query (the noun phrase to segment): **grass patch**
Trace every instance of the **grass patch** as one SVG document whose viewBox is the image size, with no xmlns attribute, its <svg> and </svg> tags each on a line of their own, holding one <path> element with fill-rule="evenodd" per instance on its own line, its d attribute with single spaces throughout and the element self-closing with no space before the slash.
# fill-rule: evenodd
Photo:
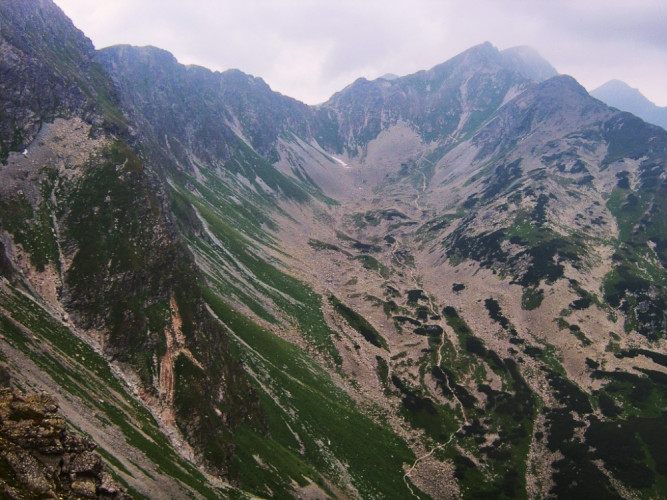
<svg viewBox="0 0 667 500">
<path fill-rule="evenodd" d="M 543 300 L 544 296 L 544 290 L 540 288 L 531 287 L 529 288 L 524 288 L 522 293 L 521 304 L 522 309 L 527 310 L 533 310 L 538 308 L 541 304 Z"/>
<path fill-rule="evenodd" d="M 329 301 L 333 306 L 335 311 L 342 316 L 351 327 L 361 334 L 366 341 L 377 347 L 384 349 L 388 351 L 388 347 L 386 341 L 368 321 L 362 316 L 344 304 L 337 298 L 332 295 L 329 297 Z"/>
<path fill-rule="evenodd" d="M 354 257 L 354 260 L 360 261 L 363 267 L 368 270 L 374 271 L 379 273 L 382 278 L 386 279 L 389 277 L 390 273 L 389 269 L 383 264 L 373 257 L 369 255 L 359 255 Z"/>
<path fill-rule="evenodd" d="M 287 462 L 287 469 L 297 482 L 304 461 L 322 476 L 345 488 L 337 465 L 338 461 L 348 464 L 352 483 L 362 497 L 406 498 L 411 495 L 402 479 L 403 463 L 411 463 L 414 457 L 405 444 L 389 429 L 372 421 L 360 413 L 353 401 L 335 385 L 327 373 L 298 348 L 274 336 L 231 308 L 212 292 L 206 294 L 210 305 L 217 315 L 232 331 L 231 341 L 235 356 L 253 370 L 259 393 L 266 393 L 268 397 L 260 397 L 270 439 L 258 439 L 248 434 L 256 431 L 241 430 L 241 434 L 237 435 L 237 443 L 242 441 L 246 447 L 242 452 L 245 467 L 255 454 L 267 465 L 261 476 L 272 473 L 274 482 L 281 483 L 281 464 Z M 266 495 L 264 480 L 249 478 L 248 490 L 258 495 Z M 307 476 L 316 481 L 318 477 Z"/>
</svg>

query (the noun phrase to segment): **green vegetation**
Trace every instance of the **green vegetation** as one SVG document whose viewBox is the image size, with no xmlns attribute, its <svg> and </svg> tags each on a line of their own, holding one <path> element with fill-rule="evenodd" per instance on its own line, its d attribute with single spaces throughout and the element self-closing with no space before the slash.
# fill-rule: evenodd
<svg viewBox="0 0 667 500">
<path fill-rule="evenodd" d="M 487 186 L 482 193 L 483 200 L 492 200 L 500 193 L 510 189 L 521 177 L 523 173 L 521 166 L 522 159 L 520 158 L 509 163 L 505 163 L 498 165 L 493 169 L 493 173 L 487 177 L 486 182 Z"/>
<path fill-rule="evenodd" d="M 532 434 L 533 422 L 537 408 L 534 395 L 520 374 L 517 364 L 511 359 L 501 359 L 497 353 L 487 348 L 482 340 L 475 336 L 465 321 L 452 306 L 445 306 L 442 312 L 449 326 L 457 333 L 466 361 L 458 360 L 455 365 L 449 359 L 448 363 L 452 371 L 443 368 L 436 378 L 444 381 L 438 385 L 446 393 L 450 387 L 465 407 L 469 417 L 474 416 L 473 420 L 465 426 L 457 442 L 475 454 L 484 457 L 485 469 L 480 469 L 467 457 L 450 450 L 446 455 L 454 461 L 455 475 L 459 480 L 464 496 L 474 498 L 488 496 L 514 498 L 526 498 L 525 474 L 527 457 Z M 484 376 L 477 389 L 486 396 L 485 406 L 479 409 L 479 403 L 460 386 L 455 381 L 454 373 L 462 374 L 480 371 L 480 361 L 500 376 L 503 382 L 503 390 L 495 390 L 486 384 Z M 491 317 L 506 328 L 510 327 L 495 299 L 487 299 L 486 306 Z M 498 434 L 498 438 L 490 444 L 480 448 L 480 443 L 485 443 L 487 434 Z M 507 465 L 512 464 L 512 473 L 507 475 Z M 499 471 L 495 475 L 489 471 Z"/>
<path fill-rule="evenodd" d="M 428 296 L 424 294 L 424 291 L 420 289 L 407 290 L 407 302 L 408 306 L 416 307 L 420 300 L 425 301 L 429 300 Z"/>
<path fill-rule="evenodd" d="M 521 303 L 522 309 L 527 310 L 533 310 L 539 307 L 543 301 L 544 295 L 544 290 L 540 288 L 532 287 L 528 288 L 524 288 L 522 295 Z"/>
<path fill-rule="evenodd" d="M 498 301 L 492 298 L 487 298 L 484 303 L 487 310 L 491 319 L 496 322 L 500 324 L 503 329 L 508 329 L 510 325 L 509 319 L 502 314 L 502 310 Z"/>
<path fill-rule="evenodd" d="M 110 343 L 120 349 L 120 359 L 134 363 L 145 383 L 152 384 L 152 354 L 147 352 L 146 345 L 158 345 L 162 342 L 160 333 L 169 319 L 169 288 L 181 298 L 182 316 L 189 318 L 187 305 L 192 306 L 192 298 L 186 299 L 193 289 L 192 261 L 176 241 L 167 241 L 161 246 L 153 245 L 160 229 L 165 223 L 159 212 L 159 203 L 143 173 L 142 163 L 124 142 L 116 141 L 98 158 L 91 159 L 84 177 L 72 184 L 61 183 L 60 197 L 69 209 L 61 225 L 61 232 L 67 243 L 78 249 L 65 279 L 73 298 L 70 304 L 81 315 L 85 325 L 102 324 L 110 330 Z M 123 281 L 112 278 L 123 275 Z"/>
<path fill-rule="evenodd" d="M 592 345 L 592 341 L 588 338 L 578 325 L 570 325 L 569 328 L 570 332 L 579 340 L 584 347 Z"/>
<path fill-rule="evenodd" d="M 327 243 L 314 239 L 309 239 L 308 242 L 309 246 L 310 246 L 316 250 L 327 250 L 339 252 L 343 253 L 346 255 L 351 256 L 350 253 L 333 244 Z"/>
<path fill-rule="evenodd" d="M 600 307 L 602 306 L 597 296 L 593 294 L 582 288 L 576 280 L 570 280 L 570 284 L 571 288 L 575 291 L 580 298 L 573 301 L 569 306 L 573 310 L 582 310 L 587 308 L 594 304 Z"/>
<path fill-rule="evenodd" d="M 197 225 L 205 225 L 204 238 L 197 234 L 191 225 L 187 227 L 191 247 L 200 260 L 207 263 L 204 269 L 211 284 L 220 295 L 246 307 L 258 317 L 273 323 L 286 314 L 293 326 L 297 327 L 319 352 L 327 353 L 334 364 L 340 365 L 341 358 L 331 338 L 334 334 L 326 323 L 321 310 L 321 299 L 309 286 L 289 275 L 271 262 L 261 249 L 262 245 L 273 246 L 274 239 L 262 226 L 271 227 L 275 225 L 268 216 L 268 212 L 259 212 L 248 199 L 238 204 L 230 202 L 228 196 L 234 196 L 227 187 L 218 192 L 210 188 L 226 185 L 214 176 L 210 176 L 208 184 L 201 183 L 192 177 L 191 181 L 203 197 L 184 189 L 173 190 L 172 195 L 183 204 L 181 224 L 192 222 L 187 214 L 193 209 Z M 321 242 L 313 241 L 313 245 L 323 248 Z"/>
<path fill-rule="evenodd" d="M 629 173 L 623 170 L 617 174 L 618 181 L 607 202 L 607 207 L 617 220 L 619 233 L 613 258 L 614 268 L 606 277 L 604 284 L 604 297 L 606 302 L 624 313 L 626 331 L 634 330 L 652 340 L 662 338 L 667 330 L 667 320 L 663 313 L 667 306 L 667 277 L 664 270 L 667 266 L 667 219 L 663 216 L 667 208 L 667 188 L 661 178 L 664 173 L 664 162 L 656 151 L 664 146 L 663 140 L 657 138 L 655 148 L 641 160 L 633 186 L 629 181 Z M 624 135 L 614 128 L 605 128 L 610 145 L 606 161 L 615 161 L 619 155 L 633 157 L 640 153 L 635 149 L 645 143 L 647 131 L 644 125 L 629 115 L 620 115 L 615 123 L 625 131 L 632 122 L 638 127 Z M 639 141 L 633 144 L 632 137 Z"/>
<path fill-rule="evenodd" d="M 210 305 L 220 319 L 229 329 L 230 338 L 236 357 L 249 367 L 254 376 L 268 431 L 267 435 L 258 436 L 256 431 L 243 427 L 236 434 L 237 450 L 236 466 L 240 472 L 244 489 L 258 495 L 267 495 L 266 484 L 279 496 L 291 495 L 291 480 L 304 485 L 306 476 L 327 491 L 325 476 L 344 489 L 348 478 L 363 497 L 406 498 L 411 495 L 402 479 L 403 463 L 412 463 L 414 457 L 405 444 L 387 428 L 374 422 L 360 413 L 355 404 L 307 354 L 258 326 L 223 302 L 212 290 L 205 294 Z M 349 465 L 346 472 L 339 469 L 340 461 Z"/>
<path fill-rule="evenodd" d="M 615 188 L 612 192 L 607 202 L 607 207 L 614 216 L 616 217 L 619 229 L 619 241 L 623 242 L 630 239 L 634 228 L 641 217 L 645 214 L 651 203 L 651 197 L 646 195 L 648 193 L 634 192 L 629 189 Z"/>
<path fill-rule="evenodd" d="M 472 332 L 465 321 L 461 318 L 455 308 L 451 306 L 447 306 L 443 308 L 442 313 L 448 324 L 456 333 L 462 346 L 464 346 L 466 338 L 470 335 L 472 335 Z"/>
<path fill-rule="evenodd" d="M 402 221 L 408 219 L 408 218 L 405 214 L 394 208 L 388 208 L 390 209 L 374 210 L 363 213 L 356 213 L 349 216 L 354 225 L 359 229 L 363 229 L 369 225 L 374 227 L 380 225 L 383 221 L 390 222 L 397 220 Z"/>
<path fill-rule="evenodd" d="M 389 383 L 389 369 L 388 364 L 386 360 L 380 356 L 376 356 L 377 367 L 376 370 L 380 381 L 384 387 L 386 392 L 390 391 L 389 390 L 388 381 Z"/>
<path fill-rule="evenodd" d="M 360 261 L 365 269 L 378 272 L 382 278 L 388 278 L 390 274 L 389 269 L 372 256 L 368 255 L 359 255 L 354 257 L 354 260 Z"/>
<path fill-rule="evenodd" d="M 603 138 L 608 144 L 607 154 L 603 161 L 603 164 L 609 164 L 625 158 L 637 159 L 646 153 L 646 143 L 650 136 L 651 132 L 642 121 L 642 120 L 628 113 L 623 113 L 616 116 L 604 124 L 603 131 Z"/>
<path fill-rule="evenodd" d="M 306 186 L 282 174 L 267 161 L 241 140 L 236 140 L 232 150 L 232 156 L 225 164 L 225 169 L 233 175 L 242 174 L 264 198 L 271 198 L 275 192 L 280 193 L 287 198 L 302 203 L 306 202 L 310 199 Z M 267 192 L 266 186 L 271 190 Z"/>
<path fill-rule="evenodd" d="M 365 340 L 375 346 L 388 350 L 388 347 L 386 341 L 368 321 L 362 316 L 344 304 L 337 298 L 332 295 L 329 297 L 329 301 L 333 306 L 335 311 L 343 317 L 349 325 L 361 334 Z"/>
<path fill-rule="evenodd" d="M 23 194 L 19 194 L 7 201 L 0 201 L 0 225 L 13 236 L 15 243 L 20 244 L 29 255 L 30 262 L 39 272 L 44 271 L 47 264 L 52 263 L 58 268 L 60 264 L 59 259 L 59 254 L 51 218 L 51 210 L 47 201 L 42 201 L 35 211 Z M 43 191 L 50 189 L 52 181 L 46 178 L 43 184 Z"/>
<path fill-rule="evenodd" d="M 452 411 L 440 405 L 436 404 L 434 400 L 427 396 L 421 387 L 412 387 L 395 375 L 392 375 L 391 380 L 393 384 L 400 392 L 402 396 L 401 405 L 401 413 L 410 423 L 413 428 L 421 429 L 430 437 L 438 442 L 446 442 L 449 437 L 457 428 L 457 424 Z"/>
<path fill-rule="evenodd" d="M 603 417 L 591 416 L 592 408 L 585 394 L 565 379 L 550 374 L 550 383 L 555 389 L 563 408 L 549 410 L 547 416 L 550 429 L 548 444 L 550 449 L 563 452 L 564 458 L 556 462 L 555 484 L 552 494 L 574 496 L 592 493 L 617 498 L 617 494 L 606 476 L 593 464 L 593 460 L 600 460 L 615 479 L 637 492 L 641 498 L 661 497 L 667 482 L 667 456 L 663 445 L 667 440 L 664 411 L 667 379 L 662 373 L 645 370 L 643 376 L 621 371 L 608 372 L 594 370 L 591 377 L 605 381 L 603 387 L 596 394 Z M 583 440 L 576 437 L 575 429 L 586 427 Z M 588 422 L 587 426 L 581 419 L 582 415 Z"/>
</svg>

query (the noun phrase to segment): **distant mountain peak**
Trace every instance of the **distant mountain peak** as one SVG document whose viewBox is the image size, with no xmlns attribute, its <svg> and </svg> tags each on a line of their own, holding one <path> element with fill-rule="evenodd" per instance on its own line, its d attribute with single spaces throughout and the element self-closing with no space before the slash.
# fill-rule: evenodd
<svg viewBox="0 0 667 500">
<path fill-rule="evenodd" d="M 606 102 L 606 99 L 620 101 L 621 98 L 627 101 L 632 101 L 634 105 L 639 107 L 656 106 L 651 102 L 636 88 L 634 88 L 622 81 L 617 79 L 614 79 L 609 81 L 592 91 L 590 95 L 596 96 L 596 94 L 600 96 L 599 99 Z M 619 107 L 618 105 L 607 103 L 615 107 Z"/>
<path fill-rule="evenodd" d="M 618 79 L 612 79 L 600 86 L 596 91 L 604 88 L 619 89 L 630 89 L 639 92 L 638 89 L 631 87 L 626 83 Z"/>
<path fill-rule="evenodd" d="M 639 117 L 648 122 L 662 127 L 667 129 L 667 107 L 660 107 L 656 105 L 648 99 L 637 89 L 632 87 L 620 80 L 614 79 L 604 84 L 590 92 L 592 96 L 604 102 L 608 105 L 634 114 Z"/>
</svg>

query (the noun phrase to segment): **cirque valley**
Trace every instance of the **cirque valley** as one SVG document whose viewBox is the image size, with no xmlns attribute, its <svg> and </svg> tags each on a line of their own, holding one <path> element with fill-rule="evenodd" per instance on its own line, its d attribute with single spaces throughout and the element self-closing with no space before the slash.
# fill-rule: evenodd
<svg viewBox="0 0 667 500">
<path fill-rule="evenodd" d="M 411 498 L 661 497 L 667 489 L 667 357 L 665 350 L 667 295 L 667 131 L 593 99 L 572 77 L 560 75 L 533 51 L 524 47 L 500 51 L 487 42 L 431 69 L 400 78 L 359 79 L 316 107 L 273 92 L 261 79 L 233 70 L 220 73 L 178 63 L 170 53 L 151 47 L 114 46 L 97 51 L 50 0 L 0 2 L 2 62 L 0 88 L 2 160 L 0 171 L 0 358 L 18 389 L 54 394 L 70 427 L 88 436 L 119 483 L 138 497 Z M 3 454 L 3 491 L 56 491 L 59 483 L 45 470 L 42 481 L 25 481 Z"/>
</svg>

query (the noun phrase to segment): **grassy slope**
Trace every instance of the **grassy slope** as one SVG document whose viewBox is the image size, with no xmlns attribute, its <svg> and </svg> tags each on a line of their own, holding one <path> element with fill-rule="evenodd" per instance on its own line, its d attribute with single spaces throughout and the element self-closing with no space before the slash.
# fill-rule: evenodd
<svg viewBox="0 0 667 500">
<path fill-rule="evenodd" d="M 185 190 L 173 185 L 172 199 L 182 208 L 177 212 L 185 228 L 192 213 L 188 205 L 196 209 L 195 216 L 205 223 L 204 235 L 190 235 L 190 244 L 198 262 L 203 264 L 209 282 L 203 293 L 209 305 L 229 333 L 235 357 L 242 360 L 258 391 L 268 433 L 264 435 L 245 426 L 236 432 L 237 456 L 236 463 L 243 489 L 258 495 L 292 496 L 294 483 L 304 487 L 311 481 L 329 493 L 356 491 L 361 497 L 406 498 L 410 494 L 403 479 L 403 464 L 413 463 L 414 456 L 405 443 L 386 426 L 366 416 L 345 392 L 335 385 L 326 368 L 319 365 L 304 351 L 277 337 L 239 312 L 239 307 L 270 323 L 279 322 L 302 333 L 312 349 L 324 354 L 330 368 L 340 366 L 340 357 L 331 338 L 337 334 L 327 325 L 322 313 L 322 298 L 308 286 L 288 274 L 263 254 L 261 245 L 274 245 L 273 237 L 259 224 L 272 225 L 266 214 L 271 210 L 265 198 L 231 192 L 229 187 L 206 172 L 207 183 L 189 179 L 196 190 Z"/>
<path fill-rule="evenodd" d="M 37 366 L 40 372 L 62 389 L 60 397 L 73 401 L 78 405 L 87 409 L 84 418 L 94 415 L 106 435 L 125 441 L 136 456 L 130 461 L 126 450 L 98 443 L 97 449 L 122 483 L 126 485 L 133 494 L 142 497 L 132 486 L 138 480 L 149 485 L 161 475 L 171 476 L 199 496 L 206 498 L 218 498 L 221 492 L 211 486 L 196 468 L 182 458 L 169 442 L 150 413 L 131 396 L 128 387 L 118 380 L 105 360 L 85 342 L 52 317 L 33 300 L 7 284 L 0 289 L 0 333 L 0 355 L 11 365 L 19 361 L 11 354 L 16 350 Z M 159 491 L 161 487 L 154 485 L 155 490 Z M 23 379 L 19 372 L 17 380 Z"/>
</svg>

